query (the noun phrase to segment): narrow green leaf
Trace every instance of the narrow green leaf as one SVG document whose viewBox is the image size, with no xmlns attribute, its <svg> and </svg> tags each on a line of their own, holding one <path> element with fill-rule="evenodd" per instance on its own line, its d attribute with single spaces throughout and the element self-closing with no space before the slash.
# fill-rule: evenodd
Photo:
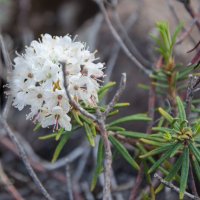
<svg viewBox="0 0 200 200">
<path fill-rule="evenodd" d="M 178 143 L 178 144 L 175 148 L 173 152 L 171 153 L 170 158 L 174 157 L 174 155 L 176 155 L 180 148 L 184 146 L 183 145 L 182 143 Z"/>
<path fill-rule="evenodd" d="M 194 169 L 195 169 L 195 172 L 199 181 L 200 181 L 200 166 L 198 162 L 198 161 L 195 156 L 192 156 Z"/>
<path fill-rule="evenodd" d="M 158 161 L 155 162 L 157 163 L 154 163 L 152 167 L 149 169 L 148 173 L 151 173 L 157 169 L 164 161 L 168 159 L 175 149 L 178 144 L 177 143 L 175 144 L 165 153 L 164 153 Z"/>
<path fill-rule="evenodd" d="M 176 129 L 179 129 L 178 125 L 175 118 L 174 118 L 168 113 L 163 109 L 161 107 L 159 108 L 158 109 L 160 113 L 169 123 L 173 124 Z"/>
<path fill-rule="evenodd" d="M 147 153 L 140 156 L 138 157 L 143 158 L 144 158 L 158 154 L 168 150 L 174 145 L 172 144 L 168 144 L 164 146 L 162 146 L 151 151 Z"/>
<path fill-rule="evenodd" d="M 108 126 L 106 129 L 109 131 L 125 131 L 125 128 L 124 128 L 117 126 Z"/>
<path fill-rule="evenodd" d="M 57 140 L 55 141 L 58 141 L 65 130 L 64 128 L 60 128 L 60 129 L 57 134 L 55 139 Z"/>
<path fill-rule="evenodd" d="M 163 117 L 169 122 L 172 123 L 174 119 L 174 118 L 163 109 L 161 107 L 159 108 L 158 109 L 158 110 Z"/>
<path fill-rule="evenodd" d="M 34 132 L 38 131 L 41 127 L 41 124 L 39 123 L 37 123 L 33 130 Z"/>
<path fill-rule="evenodd" d="M 89 142 L 92 147 L 95 147 L 95 140 L 91 129 L 89 125 L 88 124 L 84 122 L 83 124 L 87 135 L 87 138 Z"/>
<path fill-rule="evenodd" d="M 124 117 L 123 117 L 114 121 L 109 124 L 109 126 L 112 126 L 120 124 L 127 122 L 134 121 L 151 121 L 151 118 L 147 117 L 147 115 L 145 114 L 134 114 L 136 115 L 132 115 Z"/>
<path fill-rule="evenodd" d="M 188 177 L 189 167 L 189 150 L 186 146 L 186 148 L 184 148 L 183 155 L 183 159 L 181 171 L 180 187 L 180 191 L 179 196 L 181 200 L 183 199 L 185 190 L 186 190 Z"/>
<path fill-rule="evenodd" d="M 189 146 L 190 151 L 191 151 L 198 161 L 200 162 L 200 153 L 199 149 L 194 145 L 196 144 L 190 143 Z"/>
<path fill-rule="evenodd" d="M 187 120 L 184 106 L 182 101 L 178 95 L 176 98 L 176 99 L 178 107 L 178 109 L 179 117 L 182 121 Z"/>
<path fill-rule="evenodd" d="M 74 110 L 72 110 L 72 115 L 73 113 L 74 118 L 79 125 L 82 126 L 83 126 L 83 124 L 79 117 L 79 115 L 78 111 Z"/>
<path fill-rule="evenodd" d="M 96 185 L 97 181 L 97 180 L 99 176 L 102 172 L 103 170 L 103 166 L 104 152 L 104 148 L 102 140 L 100 138 L 98 146 L 97 159 L 96 167 L 94 173 L 91 185 L 90 190 L 93 191 Z"/>
<path fill-rule="evenodd" d="M 44 136 L 40 136 L 38 139 L 42 140 L 46 140 L 55 138 L 56 137 L 58 133 L 52 133 Z M 78 129 L 79 128 L 81 127 L 78 125 L 77 125 L 73 127 L 71 131 L 66 131 L 62 132 L 62 134 L 60 135 L 69 134 L 74 131 Z"/>
<path fill-rule="evenodd" d="M 116 139 L 112 136 L 110 134 L 109 139 L 113 145 L 117 150 L 124 158 L 129 164 L 131 164 L 132 167 L 138 170 L 139 170 L 139 166 L 132 157 L 124 146 Z"/>
<path fill-rule="evenodd" d="M 52 160 L 52 162 L 55 162 L 59 156 L 61 151 L 62 151 L 63 148 L 66 143 L 67 143 L 73 132 L 68 132 L 64 134 L 58 144 L 55 150 Z"/>
<path fill-rule="evenodd" d="M 117 131 L 117 133 L 126 137 L 128 137 L 138 139 L 148 139 L 154 141 L 161 142 L 165 142 L 165 139 L 163 139 L 163 135 L 161 134 L 148 134 L 139 132 L 127 131 Z"/>
<path fill-rule="evenodd" d="M 183 156 L 184 155 L 180 156 L 174 165 L 172 165 L 172 168 L 169 172 L 169 173 L 165 178 L 166 181 L 171 181 L 176 176 L 178 172 L 181 167 L 183 160 Z M 162 184 L 160 184 L 159 187 L 158 186 L 155 192 L 156 194 L 158 193 L 163 189 L 164 185 Z"/>
<path fill-rule="evenodd" d="M 101 101 L 107 93 L 109 90 L 111 88 L 116 85 L 116 82 L 110 82 L 108 83 L 99 89 L 98 93 L 99 101 Z"/>
<path fill-rule="evenodd" d="M 126 102 L 122 102 L 124 103 L 116 103 L 114 107 L 115 108 L 120 108 L 130 106 L 130 103 Z"/>
<path fill-rule="evenodd" d="M 141 153 L 146 154 L 147 152 L 147 150 L 145 149 L 141 143 L 137 143 L 138 148 L 140 149 Z M 168 171 L 161 166 L 158 167 L 163 174 L 167 175 L 168 173 Z M 154 158 L 150 156 L 150 157 L 145 158 L 147 159 L 151 162 L 150 163 L 154 164 L 156 161 L 153 159 Z"/>
<path fill-rule="evenodd" d="M 109 117 L 110 117 L 119 113 L 119 110 L 115 110 L 111 112 L 110 112 L 108 116 Z"/>
<path fill-rule="evenodd" d="M 144 138 L 140 139 L 140 141 L 146 144 L 148 144 L 156 146 L 162 146 L 166 144 L 167 143 L 163 143 L 159 141 L 160 142 L 147 139 L 142 139 Z"/>
<path fill-rule="evenodd" d="M 96 134 L 96 128 L 94 123 L 92 124 L 91 125 L 91 130 L 94 137 L 96 137 L 97 132 Z"/>
</svg>

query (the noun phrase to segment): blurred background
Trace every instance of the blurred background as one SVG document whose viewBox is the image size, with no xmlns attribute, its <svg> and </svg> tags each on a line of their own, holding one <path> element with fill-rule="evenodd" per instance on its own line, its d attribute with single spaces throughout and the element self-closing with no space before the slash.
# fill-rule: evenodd
<svg viewBox="0 0 200 200">
<path fill-rule="evenodd" d="M 148 79 L 123 52 L 113 36 L 108 26 L 105 21 L 101 11 L 95 1 L 89 0 L 0 0 L 0 29 L 5 46 L 12 62 L 17 52 L 22 53 L 25 46 L 30 44 L 32 40 L 39 38 L 41 34 L 47 33 L 54 35 L 63 36 L 70 33 L 73 37 L 77 35 L 77 39 L 87 43 L 91 51 L 98 50 L 98 55 L 101 61 L 105 62 L 106 68 L 105 70 L 108 75 L 104 82 L 111 80 L 118 82 L 122 72 L 127 72 L 127 87 L 121 99 L 124 102 L 130 102 L 130 107 L 124 110 L 119 114 L 122 116 L 135 113 L 147 111 L 147 104 L 148 92 L 140 89 L 138 85 L 148 83 Z M 155 65 L 159 57 L 155 51 L 155 43 L 149 34 L 158 35 L 155 26 L 156 22 L 161 21 L 168 21 L 170 27 L 173 32 L 179 23 L 183 22 L 185 28 L 185 32 L 190 32 L 180 44 L 176 46 L 175 58 L 184 65 L 187 65 L 191 58 L 186 52 L 193 48 L 195 44 L 199 41 L 199 31 L 194 25 L 195 21 L 186 10 L 182 1 L 172 0 L 110 0 L 105 3 L 108 14 L 114 26 L 124 40 L 127 46 L 130 50 L 147 69 Z M 66 146 L 62 152 L 61 157 L 69 154 L 82 146 L 84 148 L 78 150 L 82 152 L 70 165 L 75 199 L 101 199 L 101 181 L 91 196 L 86 196 L 89 194 L 89 186 L 94 168 L 95 158 L 95 152 L 88 147 L 87 141 L 85 141 L 83 133 L 77 133 Z M 7 138 L 3 138 L 0 143 L 0 162 L 4 171 L 23 197 L 31 200 L 43 198 L 27 174 L 26 170 L 20 160 L 14 153 L 14 148 Z M 25 120 L 26 110 L 19 112 L 15 109 L 11 108 L 8 114 L 8 120 L 11 127 L 24 142 L 31 145 L 32 150 L 41 158 L 50 162 L 57 143 L 56 141 L 39 141 L 38 137 L 51 132 L 51 130 L 42 130 L 33 133 L 34 125 L 30 122 Z M 57 199 L 67 199 L 67 192 L 65 182 L 65 169 L 60 169 L 53 172 L 39 169 L 38 168 L 42 166 L 35 165 L 36 171 L 49 192 Z M 113 165 L 116 178 L 114 185 L 124 186 L 126 188 L 121 187 L 123 196 L 116 191 L 115 200 L 127 199 L 135 180 L 135 175 L 131 167 L 122 160 L 116 155 Z M 6 74 L 5 61 L 1 51 L 0 70 L 0 101 L 1 111 L 5 104 L 6 99 L 5 94 Z M 13 198 L 0 181 L 0 200 L 11 200 Z M 142 124 L 130 124 L 126 127 L 138 131 L 143 131 L 146 127 Z M 199 0 L 192 0 L 190 3 L 195 13 L 199 13 L 200 5 Z M 172 193 L 167 193 L 162 199 L 177 198 L 166 196 Z M 112 95 L 112 91 L 107 98 L 108 101 Z"/>
</svg>

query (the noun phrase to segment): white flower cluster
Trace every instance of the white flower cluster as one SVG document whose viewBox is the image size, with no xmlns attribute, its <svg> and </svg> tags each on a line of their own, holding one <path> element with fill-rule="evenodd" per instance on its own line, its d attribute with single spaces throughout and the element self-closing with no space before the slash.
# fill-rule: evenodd
<svg viewBox="0 0 200 200">
<path fill-rule="evenodd" d="M 65 64 L 66 68 L 65 73 L 68 79 L 69 85 L 69 91 L 72 97 L 77 101 L 83 101 L 86 105 L 95 106 L 98 101 L 97 93 L 99 88 L 98 80 L 104 75 L 102 70 L 104 65 L 101 62 L 95 63 L 95 53 L 90 52 L 83 43 L 72 40 L 70 36 L 67 35 L 63 37 L 53 37 L 48 34 L 42 35 L 42 39 L 38 41 L 32 41 L 29 47 L 26 47 L 24 54 L 17 56 L 14 60 L 14 67 L 9 85 L 9 87 L 13 96 L 13 105 L 21 111 L 26 105 L 30 106 L 30 112 L 27 116 L 27 119 L 32 119 L 39 122 L 42 127 L 49 127 L 50 125 L 54 125 L 54 129 L 61 127 L 67 130 L 71 130 L 70 118 L 68 114 L 71 108 L 67 97 L 64 88 L 63 72 L 62 65 Z"/>
</svg>

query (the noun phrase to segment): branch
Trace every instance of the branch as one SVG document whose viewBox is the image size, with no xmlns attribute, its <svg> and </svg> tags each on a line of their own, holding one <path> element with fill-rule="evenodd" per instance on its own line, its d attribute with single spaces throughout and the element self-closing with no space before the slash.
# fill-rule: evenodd
<svg viewBox="0 0 200 200">
<path fill-rule="evenodd" d="M 11 73 L 12 69 L 12 64 L 7 48 L 5 46 L 2 35 L 0 35 L 0 46 L 2 54 L 4 60 L 7 73 L 7 80 L 8 78 L 8 73 Z M 4 119 L 6 119 L 8 115 L 8 113 L 12 103 L 12 97 L 13 96 L 9 95 L 4 108 L 3 111 L 3 115 Z"/>
<path fill-rule="evenodd" d="M 200 32 L 200 22 L 196 15 L 196 14 L 191 5 L 190 0 L 176 0 L 178 1 L 182 3 L 183 3 L 184 6 L 186 10 L 189 14 L 195 21 L 196 25 Z"/>
<path fill-rule="evenodd" d="M 118 101 L 124 90 L 126 86 L 126 73 L 122 73 L 121 79 L 120 81 L 120 85 L 117 91 L 112 99 L 108 105 L 106 110 L 103 114 L 105 118 L 106 118 L 115 105 Z"/>
<path fill-rule="evenodd" d="M 38 188 L 47 200 L 53 200 L 53 199 L 44 187 L 37 176 L 30 164 L 29 160 L 27 156 L 23 147 L 10 128 L 5 120 L 0 115 L 0 123 L 1 123 L 3 128 L 6 130 L 7 134 L 13 142 L 17 147 L 18 148 L 20 157 L 24 163 L 26 168 L 27 169 L 29 174 L 32 178 Z"/>
<path fill-rule="evenodd" d="M 121 47 L 125 53 L 134 64 L 147 75 L 149 76 L 152 73 L 151 70 L 145 68 L 138 60 L 130 51 L 126 46 L 121 38 L 112 24 L 109 18 L 106 10 L 104 4 L 103 0 L 94 0 L 99 6 L 103 14 L 107 24 L 113 36 L 120 45 Z"/>
<path fill-rule="evenodd" d="M 189 80 L 187 89 L 186 100 L 185 99 L 186 103 L 186 115 L 189 120 L 189 116 L 191 112 L 191 106 L 193 97 L 195 82 L 196 84 L 196 77 L 194 77 L 191 73 L 189 76 Z"/>
<path fill-rule="evenodd" d="M 180 189 L 174 185 L 170 182 L 168 182 L 161 178 L 163 177 L 159 176 L 156 172 L 154 175 L 155 179 L 156 178 L 163 184 L 174 191 L 178 193 L 180 193 Z M 186 196 L 192 199 L 199 200 L 200 200 L 200 198 L 191 194 L 187 192 L 186 193 L 185 191 L 184 196 Z"/>
<path fill-rule="evenodd" d="M 151 68 L 152 67 L 152 63 L 151 63 L 144 57 L 143 56 L 138 50 L 133 42 L 129 36 L 126 30 L 126 28 L 122 23 L 118 12 L 117 11 L 116 6 L 114 6 L 113 9 L 113 15 L 116 23 L 119 29 L 122 33 L 122 37 L 120 38 L 124 39 L 123 38 L 127 41 L 127 45 L 130 49 L 131 50 L 133 55 L 135 55 L 135 56 L 138 60 L 142 64 L 148 68 Z M 141 0 L 140 2 L 142 2 Z"/>
<path fill-rule="evenodd" d="M 16 200 L 24 200 L 24 199 L 21 195 L 13 185 L 4 171 L 1 162 L 0 165 L 0 182 L 4 185 L 5 185 L 6 190 L 10 193 L 11 193 L 12 197 Z"/>
<path fill-rule="evenodd" d="M 103 191 L 103 200 L 109 200 L 110 198 L 111 193 L 110 189 L 111 185 L 111 173 L 112 159 L 112 155 L 111 148 L 108 137 L 108 133 L 107 133 L 104 120 L 105 120 L 104 114 L 100 112 L 98 108 L 97 109 L 97 115 L 95 115 L 91 114 L 81 107 L 71 96 L 68 89 L 68 82 L 67 78 L 65 74 L 66 68 L 65 64 L 62 65 L 63 75 L 64 85 L 65 91 L 71 105 L 76 109 L 82 114 L 86 117 L 96 122 L 99 128 L 99 131 L 103 140 L 105 151 L 105 164 L 104 179 L 105 181 Z"/>
</svg>

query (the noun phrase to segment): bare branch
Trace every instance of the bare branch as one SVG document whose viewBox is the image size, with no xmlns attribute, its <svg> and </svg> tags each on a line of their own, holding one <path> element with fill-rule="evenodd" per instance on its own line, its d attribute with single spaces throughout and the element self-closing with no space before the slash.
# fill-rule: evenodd
<svg viewBox="0 0 200 200">
<path fill-rule="evenodd" d="M 122 73 L 122 76 L 120 81 L 120 85 L 118 89 L 110 103 L 108 105 L 106 110 L 103 114 L 105 118 L 107 117 L 110 112 L 113 108 L 114 106 L 117 102 L 122 94 L 123 90 L 124 91 L 126 84 L 126 73 Z"/>
<path fill-rule="evenodd" d="M 1 162 L 0 164 L 0 177 L 1 183 L 5 186 L 6 190 L 10 193 L 15 200 L 24 200 L 24 199 L 14 186 L 11 182 L 8 177 L 4 171 Z"/>
<path fill-rule="evenodd" d="M 7 49 L 4 43 L 2 35 L 0 35 L 0 46 L 2 53 L 5 64 L 6 69 L 7 73 L 7 80 L 8 78 L 8 73 L 11 73 L 12 69 L 12 63 Z M 5 106 L 3 110 L 3 117 L 6 119 L 8 115 L 8 113 L 10 109 L 12 102 L 12 97 L 10 96 L 8 96 L 8 98 L 6 102 Z"/>
<path fill-rule="evenodd" d="M 144 57 L 143 56 L 138 50 L 133 42 L 129 36 L 126 30 L 126 29 L 125 25 L 124 27 L 121 21 L 120 17 L 116 9 L 116 6 L 114 6 L 112 10 L 113 10 L 113 15 L 116 23 L 119 29 L 122 33 L 122 39 L 124 38 L 126 42 L 127 40 L 127 45 L 130 49 L 131 50 L 133 55 L 135 55 L 135 56 L 138 60 L 142 64 L 148 68 L 151 68 L 152 67 L 152 63 L 151 63 Z M 140 2 L 142 2 L 141 0 Z"/>
<path fill-rule="evenodd" d="M 132 62 L 147 75 L 149 76 L 151 74 L 151 70 L 145 68 L 137 59 L 134 55 L 132 55 L 130 51 L 126 46 L 121 38 L 112 24 L 109 18 L 106 10 L 104 4 L 103 0 L 94 0 L 99 6 L 103 14 L 107 24 L 108 24 L 108 26 L 113 36 L 120 45 L 123 50 Z"/>
<path fill-rule="evenodd" d="M 163 178 L 156 173 L 154 175 L 155 179 L 156 178 L 163 184 L 174 191 L 178 193 L 180 192 L 180 189 L 174 185 L 170 182 L 165 181 Z M 192 199 L 199 200 L 200 200 L 200 198 L 191 194 L 187 192 L 186 193 L 185 191 L 184 196 L 186 196 Z"/>
<path fill-rule="evenodd" d="M 2 125 L 2 126 L 6 131 L 8 135 L 13 142 L 17 147 L 18 148 L 20 157 L 24 163 L 29 174 L 32 178 L 38 188 L 47 200 L 53 200 L 53 199 L 44 187 L 37 176 L 30 164 L 29 160 L 27 156 L 23 147 L 19 141 L 16 137 L 7 123 L 3 118 L 4 117 L 0 116 L 0 122 Z"/>
</svg>

